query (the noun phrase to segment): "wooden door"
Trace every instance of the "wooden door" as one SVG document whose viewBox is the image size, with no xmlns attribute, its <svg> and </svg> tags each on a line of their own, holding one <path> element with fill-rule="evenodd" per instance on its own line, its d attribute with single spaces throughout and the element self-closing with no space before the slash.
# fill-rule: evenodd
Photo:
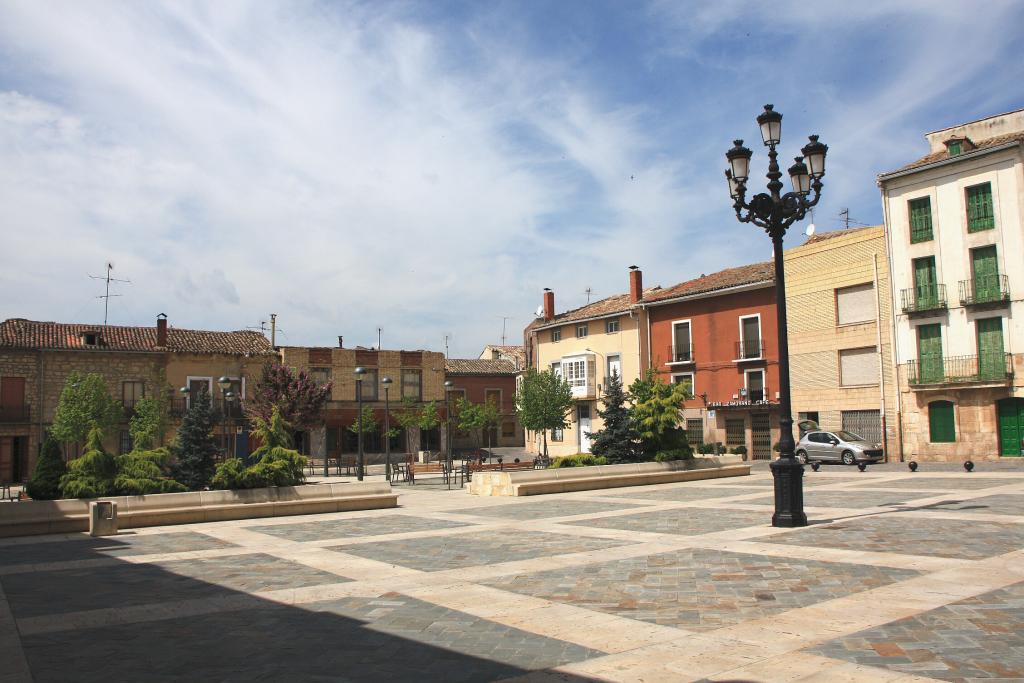
<svg viewBox="0 0 1024 683">
<path fill-rule="evenodd" d="M 997 402 L 997 409 L 999 426 L 1000 448 L 1001 455 L 1007 457 L 1019 457 L 1024 456 L 1024 399 L 1007 398 Z"/>
<path fill-rule="evenodd" d="M 916 307 L 920 310 L 937 307 L 938 298 L 936 270 L 934 257 L 926 257 L 913 260 Z"/>
<path fill-rule="evenodd" d="M 996 248 L 995 245 L 971 250 L 974 294 L 976 302 L 997 301 L 1000 297 L 1000 288 Z"/>
<path fill-rule="evenodd" d="M 919 379 L 923 382 L 941 382 L 944 376 L 941 333 L 941 327 L 938 323 L 930 325 L 922 325 L 918 327 Z"/>
<path fill-rule="evenodd" d="M 14 462 L 15 456 L 14 437 L 4 436 L 0 438 L 0 482 L 5 483 L 12 483 L 14 476 Z"/>
<path fill-rule="evenodd" d="M 9 408 L 21 408 L 25 402 L 25 378 L 21 377 L 4 377 L 0 379 L 0 407 Z"/>
<path fill-rule="evenodd" d="M 976 320 L 979 379 L 984 380 L 997 380 L 1006 378 L 1006 362 L 1004 354 L 1004 349 L 1001 318 L 989 318 Z"/>
</svg>

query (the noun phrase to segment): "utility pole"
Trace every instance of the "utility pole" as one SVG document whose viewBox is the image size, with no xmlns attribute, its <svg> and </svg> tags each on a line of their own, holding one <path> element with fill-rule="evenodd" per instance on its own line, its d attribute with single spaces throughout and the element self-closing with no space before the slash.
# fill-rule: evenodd
<svg viewBox="0 0 1024 683">
<path fill-rule="evenodd" d="M 131 284 L 131 280 L 111 278 L 111 273 L 114 267 L 109 261 L 106 265 L 106 276 L 88 276 L 92 279 L 101 280 L 105 280 L 105 294 L 95 297 L 104 299 L 104 326 L 107 326 L 108 320 L 109 302 L 109 298 L 113 296 L 123 296 L 120 294 L 110 294 L 110 283 L 115 282 Z"/>
</svg>

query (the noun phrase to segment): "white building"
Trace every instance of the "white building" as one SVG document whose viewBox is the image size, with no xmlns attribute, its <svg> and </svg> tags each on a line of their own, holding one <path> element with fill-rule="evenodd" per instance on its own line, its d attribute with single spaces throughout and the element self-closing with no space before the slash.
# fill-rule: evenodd
<svg viewBox="0 0 1024 683">
<path fill-rule="evenodd" d="M 930 460 L 981 459 L 1021 456 L 1024 433 L 1024 275 L 1024 154 L 1024 109 L 928 133 L 929 153 L 905 167 L 879 176 L 891 272 L 901 421 L 906 458 Z"/>
</svg>

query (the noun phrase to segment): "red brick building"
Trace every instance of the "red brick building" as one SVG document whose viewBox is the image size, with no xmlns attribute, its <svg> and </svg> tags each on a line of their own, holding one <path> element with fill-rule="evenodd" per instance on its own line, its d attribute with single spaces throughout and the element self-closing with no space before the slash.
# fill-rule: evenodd
<svg viewBox="0 0 1024 683">
<path fill-rule="evenodd" d="M 446 370 L 446 379 L 452 382 L 451 399 L 453 403 L 459 398 L 464 398 L 470 402 L 476 404 L 492 401 L 498 406 L 500 415 L 497 427 L 491 430 L 489 442 L 491 446 L 522 446 L 524 442 L 524 433 L 515 411 L 516 378 L 520 371 L 512 361 L 501 359 L 448 359 L 445 364 Z M 453 443 L 456 448 L 473 448 L 480 445 L 480 434 L 457 434 Z M 489 439 L 484 438 L 482 443 L 487 444 Z"/>
<path fill-rule="evenodd" d="M 685 403 L 684 418 L 691 444 L 721 442 L 730 448 L 745 446 L 750 459 L 772 458 L 772 447 L 779 437 L 777 318 L 773 267 L 770 261 L 725 270 L 653 292 L 644 298 L 649 330 L 651 366 L 667 381 L 688 384 L 695 397 Z"/>
</svg>

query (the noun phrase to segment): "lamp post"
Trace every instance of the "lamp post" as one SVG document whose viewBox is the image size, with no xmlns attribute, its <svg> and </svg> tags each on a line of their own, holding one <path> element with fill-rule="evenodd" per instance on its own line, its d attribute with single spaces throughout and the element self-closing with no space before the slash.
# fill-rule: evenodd
<svg viewBox="0 0 1024 683">
<path fill-rule="evenodd" d="M 386 467 L 385 473 L 387 482 L 391 482 L 391 470 L 390 431 L 390 426 L 389 419 L 390 415 L 389 406 L 389 389 L 393 379 L 386 376 L 381 379 L 381 383 L 384 387 L 385 403 L 384 428 Z"/>
<path fill-rule="evenodd" d="M 788 171 L 794 190 L 783 194 L 782 173 L 778 164 L 776 147 L 781 139 L 781 115 L 769 103 L 757 118 L 764 144 L 769 150 L 767 193 L 756 194 L 747 202 L 745 197 L 752 151 L 743 146 L 743 140 L 734 140 L 734 146 L 725 153 L 730 167 L 725 173 L 737 218 L 740 222 L 753 224 L 764 229 L 773 242 L 779 355 L 780 395 L 780 458 L 770 464 L 774 480 L 775 508 L 771 524 L 776 527 L 794 527 L 807 525 L 807 518 L 803 508 L 802 476 L 804 467 L 795 459 L 790 391 L 788 339 L 783 253 L 783 238 L 789 226 L 805 217 L 807 211 L 819 202 L 828 146 L 818 141 L 818 135 L 812 135 Z"/>
<path fill-rule="evenodd" d="M 227 448 L 226 444 L 227 434 L 228 393 L 230 393 L 231 379 L 226 376 L 222 376 L 216 381 L 221 390 L 222 396 L 221 445 L 223 454 L 226 458 Z"/>
<path fill-rule="evenodd" d="M 362 398 L 362 384 L 364 376 L 366 372 L 365 368 L 359 366 L 354 369 L 356 388 L 356 393 L 358 409 L 357 420 L 357 442 L 358 446 L 357 467 L 357 480 L 362 481 L 364 477 L 364 448 L 362 414 L 363 403 Z"/>
<path fill-rule="evenodd" d="M 454 382 L 447 380 L 444 382 L 445 394 L 446 420 L 446 448 L 447 478 L 448 488 L 450 491 L 452 474 L 452 436 L 451 419 L 450 396 L 450 392 L 454 386 Z"/>
</svg>

